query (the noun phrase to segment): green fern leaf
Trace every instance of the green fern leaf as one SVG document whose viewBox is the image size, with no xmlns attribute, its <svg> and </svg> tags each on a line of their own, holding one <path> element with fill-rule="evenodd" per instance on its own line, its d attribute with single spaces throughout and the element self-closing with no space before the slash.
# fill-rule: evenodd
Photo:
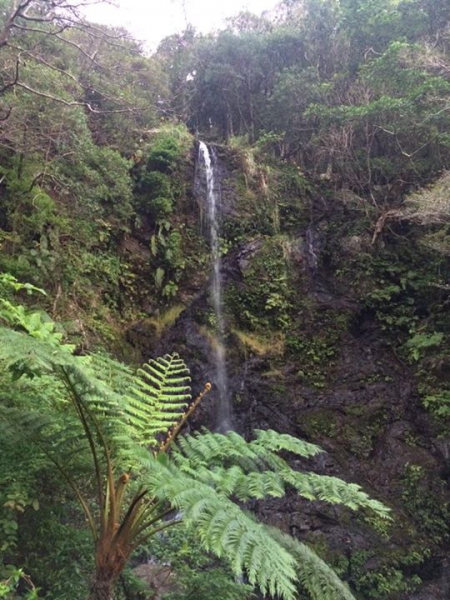
<svg viewBox="0 0 450 600">
<path fill-rule="evenodd" d="M 382 503 L 371 499 L 357 484 L 350 484 L 334 477 L 295 471 L 275 452 L 280 449 L 304 456 L 312 456 L 321 451 L 319 447 L 287 435 L 269 431 L 258 431 L 256 440 L 247 442 L 235 432 L 224 434 L 198 433 L 180 438 L 173 454 L 173 459 L 179 468 L 204 482 L 209 482 L 225 493 L 235 495 L 242 500 L 285 495 L 285 485 L 292 486 L 301 496 L 313 501 L 319 500 L 343 505 L 353 510 L 364 508 L 370 509 L 383 518 L 389 518 L 389 510 Z"/>
<path fill-rule="evenodd" d="M 297 559 L 297 576 L 302 585 L 315 600 L 356 600 L 348 587 L 325 562 L 316 555 L 309 547 L 288 535 L 275 528 L 268 528 L 272 537 L 286 550 Z"/>
<path fill-rule="evenodd" d="M 283 450 L 305 457 L 310 457 L 324 451 L 318 446 L 286 434 L 281 434 L 272 430 L 255 430 L 256 437 L 256 441 L 251 443 L 254 445 L 260 444 L 267 450 L 278 452 L 278 451 Z"/>
<path fill-rule="evenodd" d="M 370 509 L 377 513 L 381 518 L 389 518 L 389 509 L 379 502 L 370 498 L 358 485 L 345 482 L 335 477 L 320 475 L 313 473 L 301 473 L 292 470 L 286 471 L 281 474 L 285 482 L 290 484 L 304 497 L 310 500 L 320 500 L 335 504 L 341 504 L 353 510 L 364 508 Z"/>
<path fill-rule="evenodd" d="M 190 379 L 189 372 L 185 364 L 177 354 L 163 356 L 151 361 L 138 371 L 138 375 L 130 392 L 127 397 L 127 405 L 125 409 L 129 425 L 133 428 L 135 436 L 137 436 L 142 444 L 151 445 L 157 445 L 157 434 L 166 434 L 169 429 L 177 423 L 182 416 L 191 399 L 189 383 Z"/>
<path fill-rule="evenodd" d="M 267 591 L 288 600 L 293 600 L 295 596 L 296 561 L 283 547 L 267 535 L 264 527 L 222 494 L 216 492 L 212 487 L 195 481 L 172 468 L 168 468 L 153 460 L 148 481 L 152 493 L 162 500 L 167 500 L 178 510 L 182 512 L 184 521 L 193 526 L 200 535 L 205 547 L 219 556 L 227 556 L 236 574 L 240 575 L 246 571 L 251 583 L 260 587 L 263 592 Z M 257 556 L 260 567 L 253 562 Z"/>
</svg>

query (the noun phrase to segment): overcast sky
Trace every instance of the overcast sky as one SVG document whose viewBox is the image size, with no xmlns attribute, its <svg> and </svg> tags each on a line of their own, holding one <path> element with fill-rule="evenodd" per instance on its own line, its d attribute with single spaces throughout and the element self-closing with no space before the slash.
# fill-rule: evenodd
<svg viewBox="0 0 450 600">
<path fill-rule="evenodd" d="M 256 14 L 260 14 L 265 10 L 273 8 L 280 0 L 115 0 L 117 7 L 99 4 L 88 9 L 87 14 L 88 18 L 96 22 L 125 27 L 138 39 L 146 42 L 146 47 L 150 50 L 154 50 L 162 38 L 185 29 L 188 24 L 192 24 L 198 31 L 207 32 L 222 27 L 225 19 L 247 9 Z"/>
</svg>

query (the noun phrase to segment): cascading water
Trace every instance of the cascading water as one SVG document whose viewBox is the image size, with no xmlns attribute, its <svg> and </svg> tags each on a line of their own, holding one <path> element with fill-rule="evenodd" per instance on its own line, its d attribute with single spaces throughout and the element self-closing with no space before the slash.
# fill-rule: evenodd
<svg viewBox="0 0 450 600">
<path fill-rule="evenodd" d="M 210 152 L 205 143 L 199 141 L 199 163 L 204 166 L 206 182 L 206 198 L 207 218 L 211 248 L 212 265 L 211 288 L 211 297 L 216 324 L 216 339 L 214 345 L 215 376 L 218 395 L 218 400 L 216 430 L 222 432 L 232 429 L 232 420 L 231 407 L 228 389 L 228 382 L 226 366 L 226 355 L 224 343 L 225 323 L 223 309 L 223 302 L 221 272 L 221 261 L 219 231 L 219 219 L 218 210 L 220 206 L 220 187 L 219 182 L 216 178 L 215 158 L 213 152 Z"/>
</svg>

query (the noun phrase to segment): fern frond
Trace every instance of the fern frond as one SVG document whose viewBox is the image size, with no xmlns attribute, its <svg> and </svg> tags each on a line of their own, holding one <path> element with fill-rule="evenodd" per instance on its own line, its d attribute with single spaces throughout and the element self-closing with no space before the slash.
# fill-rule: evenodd
<svg viewBox="0 0 450 600">
<path fill-rule="evenodd" d="M 223 492 L 182 473 L 172 463 L 162 464 L 154 459 L 150 459 L 150 484 L 151 492 L 161 499 L 168 501 L 177 510 L 183 514 L 183 520 L 198 532 L 206 548 L 220 557 L 227 557 L 236 575 L 247 574 L 250 584 L 259 586 L 263 592 L 279 596 L 287 600 L 292 600 L 297 597 L 295 583 L 299 580 L 314 600 L 355 600 L 348 588 L 338 577 L 310 548 L 273 528 L 261 524 L 226 497 Z"/>
<path fill-rule="evenodd" d="M 225 434 L 197 433 L 181 438 L 172 456 L 175 463 L 183 472 L 205 483 L 209 483 L 224 493 L 236 496 L 243 501 L 250 498 L 279 497 L 285 495 L 285 485 L 292 486 L 299 494 L 309 500 L 319 500 L 343 505 L 353 510 L 364 508 L 372 510 L 384 518 L 388 518 L 389 510 L 382 503 L 371 499 L 357 484 L 350 484 L 335 477 L 325 476 L 309 472 L 301 472 L 293 470 L 288 463 L 276 454 L 276 450 L 281 449 L 303 456 L 312 456 L 322 451 L 319 447 L 287 435 L 269 431 L 258 431 L 256 440 L 247 442 L 235 432 L 229 432 Z"/>
<path fill-rule="evenodd" d="M 196 464 L 189 466 L 188 463 L 180 466 L 183 473 L 201 482 L 215 487 L 218 492 L 230 496 L 235 496 L 242 501 L 246 501 L 252 498 L 261 499 L 269 497 L 283 497 L 285 494 L 285 485 L 283 480 L 279 473 L 271 471 L 245 473 L 239 466 L 235 465 L 229 468 L 218 467 L 210 468 L 203 465 Z"/>
<path fill-rule="evenodd" d="M 306 473 L 290 470 L 281 473 L 283 480 L 293 486 L 298 492 L 302 496 L 310 500 L 320 500 L 335 504 L 341 504 L 353 510 L 357 510 L 361 508 L 367 508 L 372 510 L 378 514 L 381 518 L 389 518 L 389 509 L 380 502 L 372 499 L 363 491 L 359 485 L 352 483 L 348 483 L 336 477 L 315 474 L 310 472 Z"/>
<path fill-rule="evenodd" d="M 247 574 L 252 585 L 258 585 L 262 591 L 277 595 L 286 600 L 295 599 L 296 561 L 282 546 L 268 536 L 264 527 L 230 500 L 209 486 L 185 476 L 178 471 L 164 466 L 154 460 L 149 479 L 151 493 L 170 502 L 174 508 L 182 512 L 184 521 L 198 532 L 205 547 L 219 556 L 227 557 L 236 575 Z"/>
<path fill-rule="evenodd" d="M 21 443 L 31 443 L 46 456 L 48 460 L 62 468 L 68 473 L 84 476 L 84 471 L 90 468 L 90 457 L 89 450 L 84 433 L 77 419 L 73 418 L 71 414 L 60 415 L 41 413 L 31 408 L 25 413 L 22 409 L 0 405 L 0 433 L 8 429 L 8 435 L 14 434 Z M 86 469 L 82 468 L 84 462 Z"/>
<path fill-rule="evenodd" d="M 247 442 L 235 432 L 228 432 L 224 434 L 208 432 L 204 430 L 180 439 L 178 443 L 182 453 L 187 459 L 202 462 L 211 466 L 215 464 L 237 464 L 247 471 L 260 470 L 267 468 L 275 470 L 288 468 L 288 463 L 277 454 L 281 449 L 303 457 L 310 457 L 324 451 L 319 447 L 286 434 L 280 434 L 271 430 L 256 432 L 257 436 L 256 440 Z"/>
<path fill-rule="evenodd" d="M 96 353 L 83 357 L 83 363 L 90 376 L 102 381 L 107 385 L 110 391 L 114 391 L 117 394 L 126 394 L 133 385 L 135 380 L 135 374 L 128 366 L 121 363 L 104 354 Z"/>
<path fill-rule="evenodd" d="M 12 431 L 17 438 L 19 444 L 27 443 L 32 445 L 37 450 L 36 454 L 47 466 L 51 465 L 63 478 L 73 490 L 83 509 L 93 535 L 96 536 L 96 526 L 88 504 L 84 499 L 76 480 L 83 481 L 83 490 L 88 489 L 92 473 L 91 456 L 87 442 L 77 420 L 66 416 L 60 419 L 56 419 L 54 414 L 41 414 L 35 410 L 30 410 L 26 413 L 15 407 L 0 406 L 0 433 L 3 439 L 4 431 L 11 438 Z"/>
<path fill-rule="evenodd" d="M 260 445 L 253 445 L 245 441 L 239 434 L 230 431 L 225 434 L 214 433 L 204 430 L 178 439 L 178 446 L 181 455 L 173 456 L 175 460 L 182 462 L 184 457 L 197 463 L 202 463 L 212 466 L 220 464 L 230 465 L 237 464 L 247 471 L 260 470 L 269 465 L 276 467 L 286 466 L 286 462 L 277 455 L 266 450 Z"/>
<path fill-rule="evenodd" d="M 282 450 L 287 451 L 302 457 L 310 457 L 322 452 L 324 451 L 318 446 L 287 434 L 281 434 L 273 430 L 255 430 L 256 440 L 249 444 L 254 446 L 261 445 L 265 450 L 269 450 L 273 452 L 277 452 Z"/>
<path fill-rule="evenodd" d="M 22 332 L 15 331 L 4 327 L 0 327 L 0 359 L 6 367 L 13 371 L 19 371 L 20 369 L 31 374 L 35 372 L 49 372 L 53 371 L 55 365 L 63 366 L 72 362 L 73 358 L 70 353 L 43 341 L 32 337 Z"/>
<path fill-rule="evenodd" d="M 126 386 L 130 376 L 128 370 L 117 363 L 117 369 L 113 368 L 113 362 L 96 357 L 87 357 L 74 356 L 64 347 L 60 347 L 32 337 L 24 333 L 0 327 L 0 361 L 15 375 L 29 375 L 30 379 L 22 377 L 18 383 L 18 393 L 32 393 L 35 401 L 26 411 L 22 410 L 23 420 L 17 424 L 18 429 L 27 439 L 39 441 L 41 449 L 58 465 L 70 472 L 75 460 L 86 456 L 90 453 L 98 468 L 108 456 L 115 444 L 120 450 L 116 455 L 129 455 L 132 442 L 123 416 L 122 397 L 111 387 L 110 382 L 126 381 L 122 387 Z M 52 429 L 49 424 L 48 428 L 34 435 L 26 420 L 26 414 L 33 416 L 38 424 L 43 402 L 49 404 L 40 392 L 40 383 L 43 378 L 43 372 L 53 383 L 53 390 L 60 389 L 59 400 L 49 409 L 48 416 L 54 425 L 52 438 Z M 65 418 L 57 419 L 57 409 L 65 410 Z M 74 435 L 80 442 L 79 447 L 74 444 Z M 66 406 L 59 406 L 63 397 Z M 100 486 L 100 474 L 97 470 L 97 476 Z M 108 369 L 100 368 L 107 363 Z M 57 456 L 56 447 L 61 451 Z M 108 436 L 108 448 L 105 436 Z M 115 440 L 120 440 L 120 445 Z"/>
<path fill-rule="evenodd" d="M 297 559 L 297 575 L 298 579 L 307 592 L 316 600 L 356 600 L 348 587 L 336 574 L 311 548 L 277 529 L 272 527 L 267 527 L 272 537 L 291 555 Z"/>
<path fill-rule="evenodd" d="M 156 436 L 166 432 L 180 420 L 191 398 L 189 385 L 190 379 L 189 372 L 185 364 L 176 353 L 152 360 L 140 369 L 130 392 L 127 397 L 127 403 L 125 411 L 129 425 L 134 429 L 142 444 L 153 445 L 157 443 Z"/>
</svg>

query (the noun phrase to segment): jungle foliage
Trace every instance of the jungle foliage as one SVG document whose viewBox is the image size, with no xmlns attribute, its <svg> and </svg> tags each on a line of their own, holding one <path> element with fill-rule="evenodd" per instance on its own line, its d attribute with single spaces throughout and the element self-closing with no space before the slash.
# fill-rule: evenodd
<svg viewBox="0 0 450 600">
<path fill-rule="evenodd" d="M 126 31 L 90 24 L 82 15 L 84 0 L 0 0 L 0 395 L 1 435 L 0 442 L 0 597 L 10 600 L 110 598 L 113 583 L 118 600 L 146 597 L 132 569 L 144 556 L 174 565 L 175 584 L 168 592 L 170 598 L 247 598 L 253 585 L 285 597 L 401 599 L 418 587 L 447 551 L 450 537 L 447 471 L 432 479 L 422 465 L 407 464 L 393 490 L 408 548 L 389 550 L 373 568 L 375 549 L 336 555 L 326 548 L 317 551 L 351 587 L 352 593 L 306 544 L 257 522 L 248 510 L 261 498 L 299 494 L 308 500 L 371 508 L 384 517 L 384 509 L 354 485 L 291 468 L 291 458 L 320 452 L 317 446 L 261 430 L 253 439 L 206 432 L 177 435 L 190 401 L 188 371 L 174 355 L 149 363 L 138 372 L 110 357 L 110 352 L 133 365 L 152 355 L 162 333 L 203 290 L 209 274 L 208 250 L 193 189 L 195 137 L 214 143 L 227 171 L 224 184 L 234 203 L 222 221 L 221 244 L 227 258 L 239 264 L 239 273 L 226 288 L 225 308 L 236 355 L 261 362 L 262 375 L 272 384 L 273 398 L 291 398 L 282 374 L 295 372 L 297 383 L 318 392 L 338 383 L 333 374 L 341 340 L 369 322 L 401 365 L 415 375 L 420 407 L 428 412 L 437 446 L 450 432 L 450 320 L 448 316 L 450 124 L 450 9 L 447 0 L 282 0 L 273 14 L 238 14 L 222 31 L 200 35 L 192 28 L 164 40 L 151 58 Z M 362 459 L 370 455 L 387 416 L 360 420 L 360 432 L 349 424 L 340 429 L 325 408 L 300 424 L 308 435 L 341 442 L 348 455 Z M 213 330 L 212 315 L 200 307 L 199 324 Z M 385 520 L 362 514 L 386 536 Z M 344 302 L 330 306 L 330 291 Z M 161 398 L 160 373 L 169 392 Z M 192 557 L 199 538 L 205 551 Z M 251 587 L 235 582 L 244 572 Z M 177 534 L 181 514 L 188 528 Z M 408 444 L 427 445 L 411 435 Z"/>
<path fill-rule="evenodd" d="M 276 23 L 267 16 L 257 19 L 245 14 L 231 21 L 228 28 L 216 35 L 196 36 L 189 29 L 183 37 L 174 37 L 163 42 L 156 56 L 170 74 L 169 83 L 173 110 L 193 128 L 223 137 L 246 136 L 252 144 L 267 132 L 275 134 L 272 151 L 280 157 L 293 159 L 303 168 L 332 178 L 361 193 L 369 193 L 370 188 L 377 185 L 387 186 L 386 194 L 406 189 L 437 174 L 448 162 L 448 26 L 449 12 L 445 2 L 372 0 L 339 2 L 332 0 L 287 0 L 281 3 Z"/>
</svg>

